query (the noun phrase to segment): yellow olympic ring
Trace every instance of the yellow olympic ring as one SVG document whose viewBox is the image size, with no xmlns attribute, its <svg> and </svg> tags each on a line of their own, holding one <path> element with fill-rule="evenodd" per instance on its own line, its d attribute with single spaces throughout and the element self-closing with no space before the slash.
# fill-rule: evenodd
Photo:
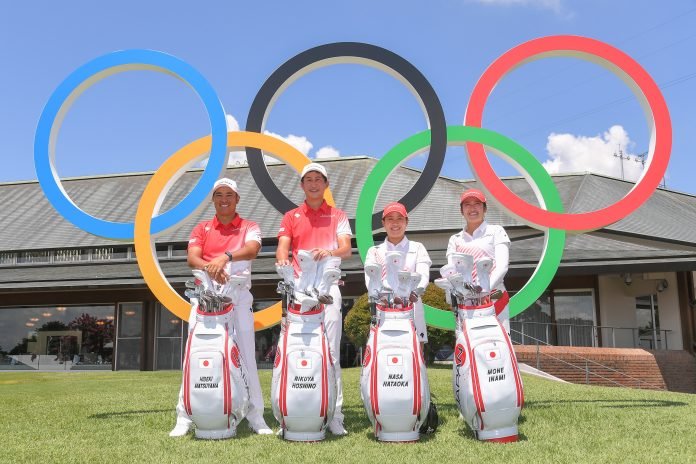
<svg viewBox="0 0 696 464">
<path fill-rule="evenodd" d="M 190 304 L 173 289 L 163 274 L 156 256 L 155 247 L 155 238 L 151 233 L 151 221 L 157 214 L 164 198 L 173 184 L 192 164 L 201 160 L 207 156 L 211 148 L 211 136 L 207 136 L 192 142 L 180 149 L 164 162 L 148 183 L 138 205 L 134 225 L 134 242 L 138 265 L 146 283 L 161 304 L 181 319 L 187 320 L 190 312 Z M 234 150 L 244 147 L 251 147 L 259 149 L 283 161 L 299 172 L 311 161 L 308 157 L 290 145 L 277 138 L 264 134 L 240 131 L 227 133 L 227 150 Z M 258 331 L 279 324 L 281 317 L 281 303 L 277 302 L 268 308 L 254 313 L 254 329 Z M 326 189 L 325 198 L 329 205 L 335 205 L 330 189 Z"/>
</svg>

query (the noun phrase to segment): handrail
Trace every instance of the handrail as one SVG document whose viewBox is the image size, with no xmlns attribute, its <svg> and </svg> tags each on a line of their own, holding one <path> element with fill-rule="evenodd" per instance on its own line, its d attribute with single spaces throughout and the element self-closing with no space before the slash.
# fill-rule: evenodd
<svg viewBox="0 0 696 464">
<path fill-rule="evenodd" d="M 632 347 L 636 348 L 640 346 L 640 328 L 634 327 L 618 327 L 598 325 L 592 325 L 551 322 L 519 321 L 510 320 L 510 324 L 520 324 L 521 328 L 521 332 L 516 330 L 522 337 L 523 345 L 526 337 L 534 340 L 534 337 L 525 333 L 525 326 L 529 325 L 538 326 L 542 326 L 546 328 L 546 338 L 550 339 L 549 327 L 568 327 L 568 337 L 570 341 L 569 345 L 564 346 L 596 346 L 597 334 L 600 330 L 611 330 L 611 347 L 616 347 L 616 336 L 615 332 L 618 330 L 631 330 Z M 650 343 L 650 349 L 661 349 L 668 350 L 668 334 L 674 331 L 670 329 L 664 329 L 654 330 L 646 329 L 650 334 L 659 333 L 659 338 L 655 341 L 657 346 L 653 347 L 653 339 L 648 340 Z M 573 328 L 582 329 L 590 331 L 589 337 L 592 343 L 591 345 L 578 345 L 573 343 Z"/>
<path fill-rule="evenodd" d="M 659 390 L 667 390 L 666 387 L 659 386 L 638 378 L 636 378 L 616 369 L 610 367 L 593 360 L 574 353 L 566 353 L 585 361 L 586 365 L 585 370 L 586 374 L 594 375 L 617 385 L 624 387 L 630 387 L 630 385 L 624 385 L 619 382 L 613 380 L 605 377 L 597 373 L 590 372 L 587 366 L 587 363 L 591 363 L 613 372 L 617 373 L 627 378 L 652 387 Z M 582 368 L 571 363 L 547 353 L 540 353 L 538 348 L 540 343 L 546 346 L 554 346 L 543 341 L 527 335 L 530 338 L 536 341 L 537 349 L 537 356 L 542 355 L 547 356 L 577 369 L 582 370 Z M 511 332 L 515 332 L 519 334 L 521 332 L 511 329 Z M 521 346 L 525 346 L 518 343 L 516 343 Z"/>
</svg>

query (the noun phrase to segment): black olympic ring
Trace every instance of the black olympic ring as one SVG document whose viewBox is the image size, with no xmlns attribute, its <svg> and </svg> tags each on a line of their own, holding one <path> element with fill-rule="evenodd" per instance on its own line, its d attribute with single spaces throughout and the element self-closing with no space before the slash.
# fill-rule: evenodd
<svg viewBox="0 0 696 464">
<path fill-rule="evenodd" d="M 437 180 L 444 162 L 447 145 L 446 121 L 441 103 L 433 88 L 423 74 L 404 58 L 386 49 L 370 44 L 355 42 L 339 42 L 314 47 L 298 54 L 276 69 L 263 84 L 253 101 L 247 118 L 246 131 L 262 133 L 269 111 L 282 91 L 298 78 L 316 68 L 338 63 L 352 63 L 367 64 L 378 69 L 385 67 L 396 73 L 419 99 L 426 115 L 431 132 L 430 152 L 421 175 L 414 185 L 399 201 L 411 212 L 427 195 Z M 263 160 L 261 149 L 246 146 L 247 161 L 255 184 L 265 186 L 261 191 L 265 197 L 279 212 L 284 213 L 297 207 L 274 183 Z M 373 213 L 373 228 L 381 228 L 381 212 Z M 345 61 L 337 61 L 336 58 L 345 58 Z"/>
</svg>

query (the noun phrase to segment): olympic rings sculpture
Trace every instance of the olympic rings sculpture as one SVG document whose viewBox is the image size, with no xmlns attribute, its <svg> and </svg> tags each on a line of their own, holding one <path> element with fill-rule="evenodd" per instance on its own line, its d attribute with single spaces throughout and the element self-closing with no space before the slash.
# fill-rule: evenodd
<svg viewBox="0 0 696 464">
<path fill-rule="evenodd" d="M 510 317 L 515 316 L 532 304 L 550 283 L 561 261 L 567 231 L 574 233 L 596 230 L 621 219 L 639 207 L 657 187 L 666 170 L 671 150 L 671 121 L 664 98 L 649 74 L 629 56 L 608 44 L 585 37 L 560 35 L 538 38 L 514 47 L 494 61 L 478 80 L 466 109 L 464 126 L 447 126 L 439 99 L 425 77 L 408 61 L 388 50 L 372 45 L 353 42 L 326 44 L 300 53 L 283 64 L 268 78 L 254 99 L 247 120 L 247 132 L 227 132 L 224 109 L 211 85 L 193 67 L 172 56 L 152 50 L 126 50 L 103 55 L 78 68 L 63 81 L 50 97 L 40 117 L 35 136 L 34 157 L 39 182 L 47 199 L 62 216 L 79 228 L 93 234 L 117 240 L 134 240 L 138 263 L 145 282 L 162 304 L 181 319 L 188 318 L 189 304 L 168 283 L 157 262 L 153 238 L 203 206 L 215 181 L 226 168 L 229 148 L 245 147 L 252 176 L 269 202 L 282 214 L 296 206 L 273 183 L 260 155 L 264 152 L 285 162 L 298 171 L 311 160 L 283 141 L 261 133 L 268 113 L 281 92 L 302 75 L 323 66 L 339 63 L 356 63 L 370 65 L 396 76 L 416 95 L 426 115 L 430 129 L 410 137 L 397 145 L 381 158 L 368 176 L 359 198 L 356 214 L 356 238 L 362 259 L 372 242 L 372 231 L 381 226 L 381 216 L 373 211 L 382 181 L 404 160 L 429 148 L 429 156 L 422 174 L 411 190 L 400 200 L 410 212 L 425 198 L 439 176 L 448 144 L 465 144 L 472 172 L 487 193 L 498 201 L 506 211 L 530 226 L 545 231 L 545 244 L 540 261 L 531 278 L 510 301 Z M 536 158 L 518 144 L 500 134 L 481 128 L 483 109 L 494 86 L 511 70 L 528 62 L 552 56 L 578 57 L 603 65 L 628 84 L 643 107 L 651 133 L 647 167 L 631 191 L 617 203 L 598 211 L 576 214 L 564 213 L 560 197 L 551 178 Z M 211 134 L 183 147 L 166 160 L 149 181 L 139 203 L 134 223 L 114 223 L 90 216 L 74 204 L 63 188 L 54 166 L 55 146 L 62 121 L 74 100 L 91 85 L 110 75 L 124 71 L 145 69 L 169 73 L 189 84 L 203 101 L 211 122 Z M 513 194 L 497 176 L 488 162 L 484 145 L 517 167 L 533 188 L 541 208 L 529 204 Z M 160 216 L 159 208 L 170 187 L 194 163 L 203 159 L 209 152 L 209 161 L 196 186 L 178 205 Z M 280 323 L 280 302 L 254 314 L 256 331 Z M 426 306 L 426 320 L 429 325 L 453 330 L 455 321 L 450 313 Z M 333 205 L 332 193 L 327 190 L 326 201 Z"/>
</svg>

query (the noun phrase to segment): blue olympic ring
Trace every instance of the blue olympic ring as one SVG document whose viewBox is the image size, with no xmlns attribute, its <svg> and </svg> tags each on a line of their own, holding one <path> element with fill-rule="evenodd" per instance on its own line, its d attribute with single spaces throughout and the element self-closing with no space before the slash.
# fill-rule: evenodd
<svg viewBox="0 0 696 464">
<path fill-rule="evenodd" d="M 201 177 L 190 193 L 169 211 L 152 219 L 152 233 L 160 232 L 179 222 L 202 205 L 215 181 L 223 173 L 227 163 L 227 127 L 224 109 L 213 87 L 197 70 L 185 62 L 169 54 L 152 50 L 135 49 L 114 52 L 98 57 L 75 70 L 60 84 L 50 97 L 40 117 L 34 140 L 34 158 L 38 179 L 47 199 L 62 216 L 79 228 L 95 235 L 118 240 L 132 240 L 134 236 L 134 223 L 112 222 L 93 217 L 76 206 L 65 192 L 54 165 L 55 146 L 62 121 L 72 104 L 87 88 L 109 75 L 132 70 L 152 70 L 173 75 L 192 87 L 204 104 L 210 120 L 212 139 L 212 145 L 209 160 Z"/>
</svg>

